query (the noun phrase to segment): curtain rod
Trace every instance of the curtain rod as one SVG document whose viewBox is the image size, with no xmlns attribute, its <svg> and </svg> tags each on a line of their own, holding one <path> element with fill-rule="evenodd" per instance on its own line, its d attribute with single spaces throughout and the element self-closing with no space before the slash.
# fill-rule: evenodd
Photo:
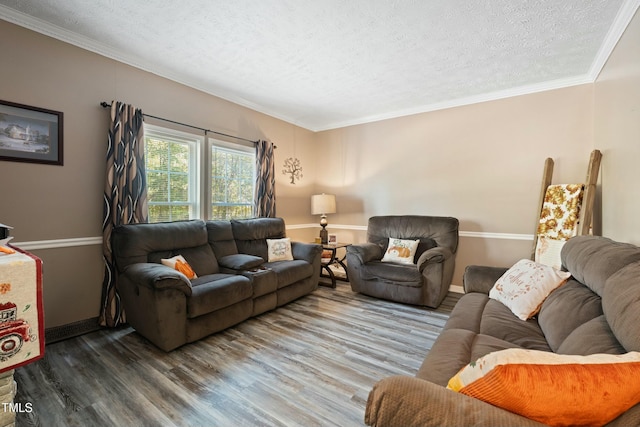
<svg viewBox="0 0 640 427">
<path fill-rule="evenodd" d="M 200 130 L 206 133 L 204 134 L 211 133 L 248 142 L 256 144 L 259 141 L 256 141 L 236 136 L 230 135 L 223 133 L 204 128 L 183 123 L 176 121 L 155 116 L 143 113 L 143 116 L 175 124 Z M 104 101 L 99 104 L 104 108 L 108 108 L 112 105 Z M 274 149 L 278 147 L 274 145 Z"/>
</svg>

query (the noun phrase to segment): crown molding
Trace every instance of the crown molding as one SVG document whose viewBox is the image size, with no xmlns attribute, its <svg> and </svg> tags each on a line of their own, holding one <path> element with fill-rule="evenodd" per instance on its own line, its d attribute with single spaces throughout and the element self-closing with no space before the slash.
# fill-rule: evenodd
<svg viewBox="0 0 640 427">
<path fill-rule="evenodd" d="M 640 0 L 626 0 L 621 7 L 614 21 L 593 62 L 588 75 L 591 81 L 595 82 L 605 65 L 617 44 L 640 6 Z"/>
<path fill-rule="evenodd" d="M 314 128 L 309 130 L 317 132 L 364 124 L 414 115 L 452 108 L 465 106 L 514 97 L 570 87 L 594 82 L 590 75 L 586 74 L 585 75 L 556 80 L 518 87 L 500 91 L 438 103 L 428 104 L 421 106 L 357 119 L 331 123 L 327 127 Z"/>
</svg>

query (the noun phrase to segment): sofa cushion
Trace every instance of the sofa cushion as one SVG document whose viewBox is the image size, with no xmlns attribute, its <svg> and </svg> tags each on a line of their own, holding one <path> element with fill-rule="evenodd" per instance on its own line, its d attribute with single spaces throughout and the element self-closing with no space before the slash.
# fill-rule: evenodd
<svg viewBox="0 0 640 427">
<path fill-rule="evenodd" d="M 484 335 L 491 336 L 523 348 L 546 351 L 550 350 L 544 335 L 536 319 L 523 320 L 516 318 L 509 308 L 495 300 L 489 298 L 483 312 L 480 324 L 479 332 Z"/>
<path fill-rule="evenodd" d="M 423 362 L 416 376 L 444 387 L 452 376 L 469 363 L 478 358 L 492 352 L 510 348 L 518 348 L 513 344 L 497 338 L 461 329 L 447 329 L 441 333 Z"/>
<path fill-rule="evenodd" d="M 614 334 L 617 339 L 624 347 L 628 351 L 640 351 L 640 334 L 638 331 L 640 327 L 640 261 L 627 266 L 613 275 L 607 280 L 602 299 L 604 315 Z"/>
<path fill-rule="evenodd" d="M 561 253 L 563 267 L 570 271 L 576 280 L 584 284 L 596 293 L 601 296 L 607 279 L 614 273 L 627 265 L 640 260 L 640 247 L 625 243 L 616 242 L 604 237 L 592 236 L 576 236 L 568 241 L 564 246 Z"/>
<path fill-rule="evenodd" d="M 458 243 L 458 227 L 459 223 L 456 218 L 412 215 L 399 215 L 397 216 L 376 216 L 369 218 L 367 230 L 367 241 L 377 244 L 384 248 L 387 246 L 389 237 L 393 237 L 413 240 L 418 239 L 421 241 L 415 257 L 419 257 L 421 253 L 433 247 L 442 246 L 449 248 L 452 253 L 456 254 Z"/>
<path fill-rule="evenodd" d="M 208 242 L 212 248 L 217 258 L 220 259 L 229 255 L 237 254 L 238 252 L 230 221 L 220 220 L 211 220 L 206 222 L 206 226 Z"/>
<path fill-rule="evenodd" d="M 227 307 L 244 300 L 252 298 L 253 292 L 250 279 L 242 275 L 214 274 L 197 278 L 192 281 L 192 294 L 187 300 L 187 318 L 193 318 Z"/>
<path fill-rule="evenodd" d="M 389 282 L 404 286 L 418 287 L 422 287 L 422 279 L 421 274 L 416 265 L 409 265 L 390 263 L 383 263 L 380 261 L 373 261 L 363 265 L 361 276 L 363 280 L 377 280 L 385 282 Z"/>
<path fill-rule="evenodd" d="M 640 401 L 640 383 L 634 380 L 640 375 L 640 353 L 628 353 L 624 355 L 610 355 L 596 354 L 587 356 L 559 355 L 553 353 L 519 349 L 509 349 L 488 354 L 465 367 L 449 381 L 448 388 L 476 398 L 548 425 L 557 426 L 575 425 L 582 426 L 601 426 L 614 419 Z"/>
<path fill-rule="evenodd" d="M 550 294 L 543 304 L 538 315 L 538 322 L 552 350 L 556 352 L 564 340 L 579 326 L 593 319 L 602 315 L 601 298 L 591 290 L 574 279 L 570 279 L 567 283 Z M 575 354 L 585 354 L 579 352 Z"/>
<path fill-rule="evenodd" d="M 211 248 L 208 244 L 203 244 L 203 245 L 195 247 L 176 249 L 172 250 L 172 255 L 182 255 L 191 266 L 198 276 L 201 276 L 218 273 L 219 271 L 219 266 L 216 258 Z"/>
<path fill-rule="evenodd" d="M 517 319 L 509 309 L 498 301 L 492 300 L 486 294 L 476 293 L 470 293 L 462 296 L 455 306 L 441 333 L 438 337 L 416 376 L 423 379 L 445 386 L 450 378 L 461 368 L 472 361 L 491 352 L 511 348 L 518 348 L 522 346 L 533 349 L 546 351 L 550 350 L 535 319 L 524 321 Z"/>
<path fill-rule="evenodd" d="M 304 260 L 293 260 L 291 261 L 287 261 L 267 262 L 264 266 L 277 274 L 278 289 L 288 286 L 294 283 L 309 277 L 313 275 L 313 266 Z"/>
<path fill-rule="evenodd" d="M 198 247 L 207 243 L 207 234 L 205 224 L 202 220 L 193 220 L 189 221 L 180 221 L 164 223 L 132 224 L 119 226 L 114 229 L 112 237 L 112 247 L 118 269 L 121 273 L 125 267 L 131 264 L 150 262 L 160 263 L 160 258 L 169 258 L 180 253 L 173 253 L 174 249 Z M 149 254 L 162 252 L 161 256 L 153 260 L 149 259 Z M 196 267 L 188 256 L 182 254 L 198 272 Z"/>
<path fill-rule="evenodd" d="M 261 265 L 265 262 L 263 258 L 251 255 L 243 254 L 234 254 L 225 256 L 218 260 L 219 265 L 222 267 L 231 269 L 236 270 L 250 270 L 257 267 Z"/>
<path fill-rule="evenodd" d="M 570 273 L 560 271 L 554 268 L 526 259 L 522 259 L 509 269 L 497 281 L 489 293 L 490 298 L 498 300 L 510 308 L 516 316 L 523 320 L 530 318 L 538 312 L 543 302 L 550 293 L 565 282 L 569 278 Z"/>
<path fill-rule="evenodd" d="M 459 300 L 453 308 L 448 320 L 445 324 L 444 329 L 463 329 L 479 333 L 480 329 L 481 319 L 486 305 L 489 300 L 488 295 L 474 292 L 462 295 Z"/>
<path fill-rule="evenodd" d="M 239 253 L 243 253 L 258 256 L 268 260 L 268 255 L 266 239 L 277 239 L 286 237 L 284 220 L 281 218 L 254 218 L 243 220 L 232 220 L 231 225 L 237 248 Z"/>
<path fill-rule="evenodd" d="M 617 341 L 603 314 L 575 328 L 564 340 L 555 353 L 565 354 L 587 355 L 596 353 L 621 354 L 628 351 Z"/>
</svg>

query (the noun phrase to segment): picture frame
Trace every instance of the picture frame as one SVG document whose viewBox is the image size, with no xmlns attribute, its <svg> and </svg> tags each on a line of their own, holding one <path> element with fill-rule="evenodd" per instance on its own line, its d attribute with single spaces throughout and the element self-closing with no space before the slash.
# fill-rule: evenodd
<svg viewBox="0 0 640 427">
<path fill-rule="evenodd" d="M 63 166 L 63 116 L 62 112 L 0 100 L 0 161 L 7 161 L 26 162 Z"/>
<path fill-rule="evenodd" d="M 335 234 L 328 234 L 328 244 L 337 244 L 338 242 L 337 235 Z"/>
</svg>

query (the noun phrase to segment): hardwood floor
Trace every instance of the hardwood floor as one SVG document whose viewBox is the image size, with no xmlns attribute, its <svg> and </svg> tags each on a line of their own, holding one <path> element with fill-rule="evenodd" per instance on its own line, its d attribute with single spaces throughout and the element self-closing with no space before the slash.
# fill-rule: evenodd
<svg viewBox="0 0 640 427">
<path fill-rule="evenodd" d="M 16 370 L 15 378 L 19 387 L 15 402 L 30 403 L 34 411 L 17 414 L 17 426 L 255 426 L 361 426 L 367 397 L 374 383 L 384 377 L 397 374 L 414 375 L 444 324 L 459 295 L 450 293 L 438 310 L 408 306 L 380 300 L 353 293 L 348 284 L 339 282 L 336 289 L 321 287 L 312 294 L 287 305 L 197 342 L 168 353 L 159 350 L 130 328 L 103 330 L 49 345 L 42 360 Z"/>
</svg>

